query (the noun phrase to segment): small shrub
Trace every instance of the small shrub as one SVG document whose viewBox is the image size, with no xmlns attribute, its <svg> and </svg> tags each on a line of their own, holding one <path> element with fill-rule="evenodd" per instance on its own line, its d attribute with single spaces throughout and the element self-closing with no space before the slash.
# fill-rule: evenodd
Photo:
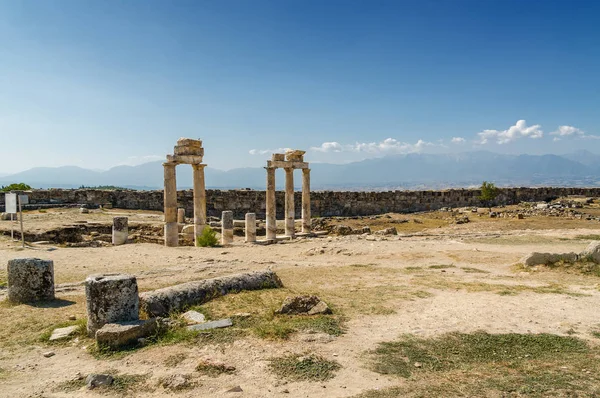
<svg viewBox="0 0 600 398">
<path fill-rule="evenodd" d="M 196 238 L 197 240 L 198 245 L 202 247 L 214 247 L 218 245 L 218 240 L 216 234 L 216 232 L 209 226 L 205 226 L 201 235 Z"/>
<path fill-rule="evenodd" d="M 24 183 L 14 183 L 7 186 L 4 186 L 0 187 L 0 191 L 2 192 L 19 191 L 25 191 L 30 190 L 33 188 L 32 187 Z"/>
</svg>

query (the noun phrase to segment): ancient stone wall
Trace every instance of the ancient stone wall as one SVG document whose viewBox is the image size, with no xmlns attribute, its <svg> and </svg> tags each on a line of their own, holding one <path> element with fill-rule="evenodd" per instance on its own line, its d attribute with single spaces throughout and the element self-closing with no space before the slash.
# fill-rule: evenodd
<svg viewBox="0 0 600 398">
<path fill-rule="evenodd" d="M 404 213 L 431 210 L 447 207 L 477 206 L 482 204 L 478 198 L 480 191 L 475 189 L 451 189 L 442 191 L 399 191 L 377 192 L 345 192 L 327 191 L 311 193 L 311 211 L 313 216 L 348 216 L 382 214 L 388 212 Z M 66 190 L 58 189 L 29 191 L 30 203 L 29 208 L 87 204 L 93 206 L 109 204 L 116 208 L 152 210 L 163 211 L 163 191 L 116 191 L 81 189 Z M 207 190 L 207 212 L 209 216 L 220 217 L 223 210 L 233 210 L 235 219 L 243 219 L 246 212 L 255 212 L 258 218 L 265 219 L 265 191 L 228 190 Z M 590 197 L 600 197 L 600 188 L 501 188 L 495 204 L 514 204 L 524 201 L 543 201 L 564 196 L 575 195 Z M 178 205 L 186 209 L 187 214 L 193 214 L 193 191 L 178 191 Z M 277 210 L 277 218 L 284 219 L 284 192 L 279 190 L 276 194 Z M 295 201 L 297 218 L 301 213 L 301 192 L 296 192 Z M 0 211 L 4 211 L 4 195 L 0 195 Z"/>
</svg>

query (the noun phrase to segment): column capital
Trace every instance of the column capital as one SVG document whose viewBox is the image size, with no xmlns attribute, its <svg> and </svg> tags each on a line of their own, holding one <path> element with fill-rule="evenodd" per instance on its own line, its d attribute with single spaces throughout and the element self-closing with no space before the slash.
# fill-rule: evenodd
<svg viewBox="0 0 600 398">
<path fill-rule="evenodd" d="M 204 164 L 191 164 L 192 168 L 195 169 L 202 169 L 206 167 L 208 165 Z"/>
<path fill-rule="evenodd" d="M 162 164 L 165 167 L 171 167 L 175 168 L 177 165 L 177 163 L 170 162 L 166 162 Z"/>
</svg>

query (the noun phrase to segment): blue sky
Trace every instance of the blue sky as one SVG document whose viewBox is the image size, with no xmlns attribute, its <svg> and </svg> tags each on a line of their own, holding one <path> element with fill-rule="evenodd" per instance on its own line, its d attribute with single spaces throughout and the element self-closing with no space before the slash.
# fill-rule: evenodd
<svg viewBox="0 0 600 398">
<path fill-rule="evenodd" d="M 410 151 L 450 152 L 482 149 L 506 153 L 564 153 L 584 148 L 600 154 L 600 1 L 503 0 L 456 1 L 245 0 L 241 1 L 66 1 L 0 0 L 0 134 L 3 150 L 0 173 L 10 173 L 36 166 L 74 165 L 100 169 L 164 158 L 180 136 L 203 139 L 208 166 L 224 169 L 263 165 L 271 152 L 281 148 L 306 149 L 309 161 L 341 162 Z"/>
</svg>

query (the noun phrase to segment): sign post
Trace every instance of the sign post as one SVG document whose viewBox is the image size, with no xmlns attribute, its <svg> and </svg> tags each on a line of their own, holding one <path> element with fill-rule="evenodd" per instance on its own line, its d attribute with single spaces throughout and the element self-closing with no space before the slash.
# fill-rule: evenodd
<svg viewBox="0 0 600 398">
<path fill-rule="evenodd" d="M 15 193 L 6 193 L 5 196 L 5 212 L 11 214 L 11 239 L 14 240 L 14 216 L 17 212 L 17 194 Z"/>
<path fill-rule="evenodd" d="M 18 195 L 18 199 L 20 224 L 21 232 L 22 247 L 25 248 L 24 230 L 23 227 L 23 217 L 22 206 L 23 202 L 28 203 L 28 197 L 25 195 Z"/>
</svg>

